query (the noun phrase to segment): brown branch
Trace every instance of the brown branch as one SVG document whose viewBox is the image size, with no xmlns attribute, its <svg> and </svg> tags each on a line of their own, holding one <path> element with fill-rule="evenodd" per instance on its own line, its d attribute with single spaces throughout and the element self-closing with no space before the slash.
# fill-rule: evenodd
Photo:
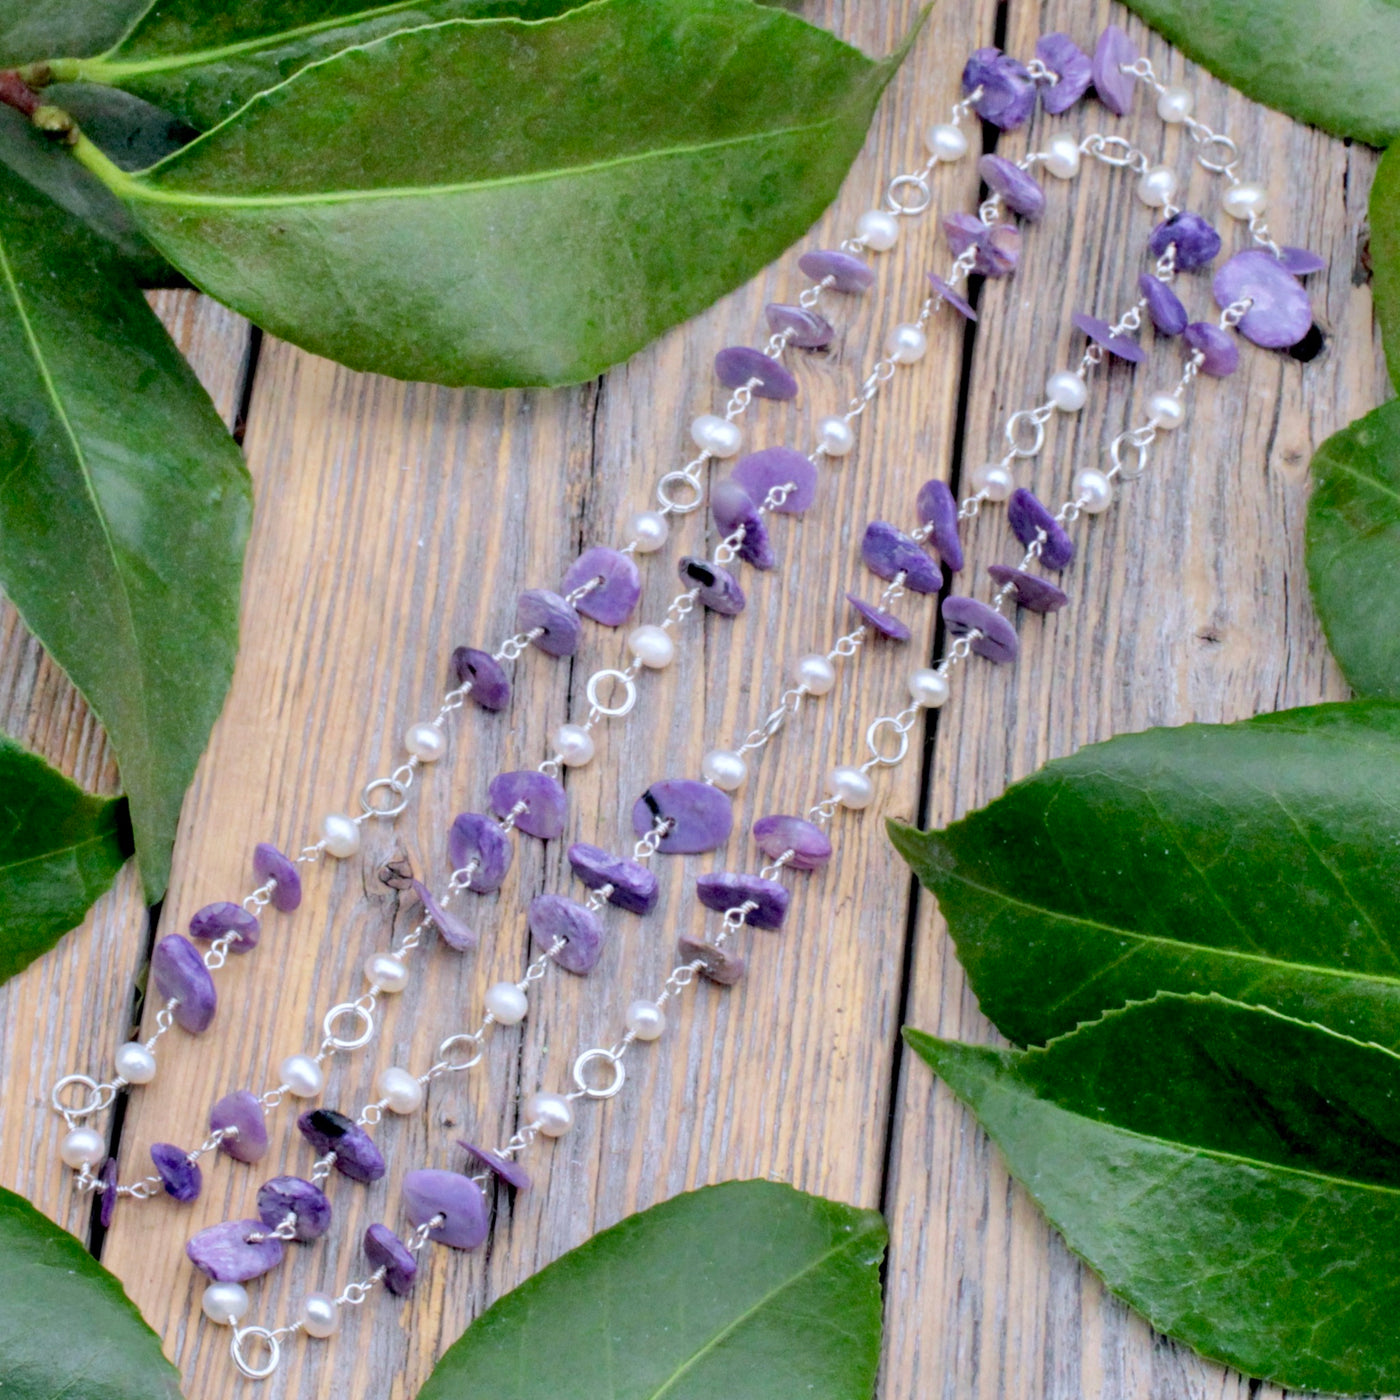
<svg viewBox="0 0 1400 1400">
<path fill-rule="evenodd" d="M 0 102 L 15 108 L 27 117 L 31 118 L 40 105 L 40 100 L 36 92 L 27 85 L 14 70 L 0 70 Z"/>
</svg>

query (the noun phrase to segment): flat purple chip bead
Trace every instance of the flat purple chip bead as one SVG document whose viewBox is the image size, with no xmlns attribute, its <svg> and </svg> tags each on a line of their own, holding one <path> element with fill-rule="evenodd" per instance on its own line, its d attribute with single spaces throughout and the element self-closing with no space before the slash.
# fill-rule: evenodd
<svg viewBox="0 0 1400 1400">
<path fill-rule="evenodd" d="M 101 1183 L 99 1215 L 101 1226 L 106 1230 L 111 1224 L 117 1199 L 117 1163 L 115 1158 L 109 1158 L 100 1172 L 99 1179 Z"/>
<path fill-rule="evenodd" d="M 319 1108 L 306 1111 L 297 1118 L 298 1130 L 319 1155 L 335 1152 L 335 1169 L 350 1179 L 365 1183 L 376 1181 L 385 1176 L 386 1166 L 381 1153 L 367 1132 L 347 1116 L 334 1110 Z"/>
<path fill-rule="evenodd" d="M 490 893 L 500 888 L 510 868 L 513 858 L 513 847 L 495 819 L 483 813 L 465 812 L 457 815 L 448 832 L 448 852 L 454 871 L 474 867 L 467 888 L 476 893 Z"/>
<path fill-rule="evenodd" d="M 983 119 L 1003 129 L 1012 129 L 1023 124 L 1034 110 L 1036 99 L 1036 86 L 1025 66 L 996 47 L 988 45 L 973 52 L 964 68 L 961 81 L 963 95 L 968 95 L 981 87 L 981 92 L 973 106 Z"/>
<path fill-rule="evenodd" d="M 1045 536 L 1040 556 L 1041 562 L 1051 569 L 1060 570 L 1067 566 L 1074 556 L 1074 543 L 1062 526 L 1032 492 L 1025 488 L 1017 488 L 1007 502 L 1007 520 L 1018 540 L 1028 548 L 1043 532 Z"/>
<path fill-rule="evenodd" d="M 978 320 L 977 313 L 970 303 L 950 284 L 935 273 L 929 272 L 927 276 L 930 284 L 937 297 L 950 306 L 966 319 L 973 322 Z"/>
<path fill-rule="evenodd" d="M 990 189 L 997 193 L 1011 210 L 1031 222 L 1039 220 L 1046 209 L 1046 197 L 1039 183 L 1026 171 L 1008 159 L 992 154 L 981 156 L 978 165 L 979 174 Z"/>
<path fill-rule="evenodd" d="M 635 803 L 632 815 L 633 832 L 640 837 L 651 831 L 663 817 L 671 822 L 670 830 L 658 841 L 658 850 L 668 854 L 694 854 L 716 849 L 728 839 L 733 825 L 733 802 L 727 793 L 707 783 L 689 779 L 668 779 L 653 783 Z"/>
<path fill-rule="evenodd" d="M 1043 110 L 1050 115 L 1059 115 L 1066 111 L 1083 96 L 1092 82 L 1093 71 L 1091 58 L 1067 34 L 1056 32 L 1039 37 L 1034 52 L 1047 69 L 1058 77 L 1058 81 L 1041 89 L 1040 99 Z"/>
<path fill-rule="evenodd" d="M 1021 236 L 1018 229 L 1008 224 L 987 225 L 974 216 L 961 212 L 956 212 L 944 217 L 942 225 L 950 247 L 955 256 L 960 256 L 970 248 L 976 250 L 974 270 L 984 275 L 995 277 L 1007 276 L 1014 272 L 1019 262 Z"/>
<path fill-rule="evenodd" d="M 567 813 L 567 799 L 563 787 L 557 780 L 535 770 L 516 770 L 496 775 L 489 785 L 488 796 L 493 811 L 503 819 L 521 802 L 526 808 L 515 817 L 515 826 L 523 832 L 543 840 L 555 839 L 563 832 Z"/>
<path fill-rule="evenodd" d="M 746 605 L 746 597 L 736 578 L 728 570 L 701 557 L 683 556 L 678 563 L 678 573 L 683 583 L 698 590 L 698 598 L 704 607 L 725 616 L 733 616 L 741 613 Z"/>
<path fill-rule="evenodd" d="M 1239 357 L 1238 345 L 1234 337 L 1220 327 L 1210 322 L 1195 322 L 1188 324 L 1182 336 L 1188 346 L 1202 354 L 1201 372 L 1217 377 L 1227 376 L 1237 369 Z"/>
<path fill-rule="evenodd" d="M 959 509 L 957 500 L 944 480 L 936 478 L 928 481 L 921 487 L 916 500 L 916 510 L 921 522 L 931 527 L 929 537 L 942 563 L 955 573 L 961 571 L 965 562 L 959 534 Z"/>
<path fill-rule="evenodd" d="M 487 1238 L 489 1222 L 486 1200 L 480 1186 L 471 1178 L 460 1173 L 438 1169 L 420 1169 L 405 1174 L 401 1188 L 406 1213 L 415 1226 L 422 1226 L 439 1216 L 446 1218 L 429 1232 L 429 1238 L 453 1248 L 468 1250 L 478 1248 Z"/>
<path fill-rule="evenodd" d="M 295 864 L 277 848 L 269 843 L 260 843 L 254 848 L 253 863 L 254 874 L 261 884 L 275 880 L 275 887 L 271 893 L 271 904 L 281 912 L 288 913 L 298 908 L 302 899 L 302 884 Z"/>
<path fill-rule="evenodd" d="M 1072 324 L 1089 338 L 1116 356 L 1131 363 L 1141 363 L 1145 358 L 1145 353 L 1138 344 L 1126 336 L 1116 334 L 1108 323 L 1087 313 L 1077 312 L 1072 315 Z"/>
<path fill-rule="evenodd" d="M 533 639 L 533 644 L 548 655 L 559 657 L 572 655 L 577 648 L 581 634 L 581 625 L 578 611 L 561 596 L 551 591 L 542 589 L 530 589 L 521 593 L 517 600 L 516 621 L 519 631 L 541 630 L 541 634 Z"/>
<path fill-rule="evenodd" d="M 269 1143 L 264 1108 L 258 1097 L 245 1088 L 232 1092 L 219 1099 L 210 1110 L 209 1125 L 211 1132 L 230 1129 L 235 1131 L 220 1140 L 219 1150 L 238 1161 L 251 1164 L 260 1161 L 267 1151 Z"/>
<path fill-rule="evenodd" d="M 173 1144 L 157 1143 L 150 1147 L 150 1156 L 167 1195 L 182 1203 L 192 1202 L 199 1197 L 202 1187 L 202 1173 L 197 1163 L 190 1161 L 185 1150 Z"/>
<path fill-rule="evenodd" d="M 612 888 L 607 897 L 610 903 L 639 915 L 647 915 L 655 907 L 659 893 L 658 881 L 654 873 L 637 861 L 615 855 L 597 846 L 586 843 L 575 843 L 568 848 L 567 857 L 576 876 L 590 889 Z"/>
<path fill-rule="evenodd" d="M 1139 54 L 1132 42 L 1123 30 L 1114 24 L 1104 29 L 1097 42 L 1091 65 L 1092 76 L 1097 98 L 1116 115 L 1125 115 L 1131 110 L 1135 87 L 1135 78 L 1121 71 L 1122 67 L 1136 62 Z"/>
<path fill-rule="evenodd" d="M 680 958 L 687 963 L 696 962 L 700 964 L 701 975 L 718 985 L 732 986 L 743 978 L 747 965 L 741 955 L 687 936 L 678 938 L 677 947 Z"/>
<path fill-rule="evenodd" d="M 988 573 L 999 586 L 1012 585 L 1012 599 L 1020 606 L 1034 612 L 1045 614 L 1057 611 L 1068 603 L 1068 596 L 1054 584 L 1040 576 L 1005 565 L 993 564 L 988 567 Z"/>
<path fill-rule="evenodd" d="M 481 1147 L 459 1138 L 458 1144 L 468 1155 L 471 1160 L 491 1171 L 497 1178 L 518 1192 L 529 1191 L 531 1184 L 531 1178 L 522 1166 L 512 1158 L 488 1148 Z"/>
<path fill-rule="evenodd" d="M 878 634 L 894 641 L 902 643 L 910 640 L 912 634 L 907 625 L 895 615 L 848 592 L 846 596 L 848 601 L 856 610 L 865 622 L 875 629 Z"/>
<path fill-rule="evenodd" d="M 189 931 L 191 937 L 204 940 L 217 940 L 231 933 L 237 935 L 228 945 L 230 952 L 243 954 L 251 951 L 259 942 L 260 922 L 256 916 L 238 904 L 226 901 L 219 901 L 204 906 L 191 917 Z"/>
<path fill-rule="evenodd" d="M 567 571 L 561 583 L 561 593 L 567 594 L 594 579 L 603 580 L 574 604 L 578 612 L 606 626 L 615 627 L 626 621 L 633 611 L 640 597 L 641 589 L 639 570 L 631 557 L 616 550 L 600 546 L 587 549 Z"/>
<path fill-rule="evenodd" d="M 1149 251 L 1154 257 L 1161 258 L 1170 246 L 1175 245 L 1175 263 L 1179 270 L 1190 271 L 1206 265 L 1215 258 L 1223 244 L 1220 235 L 1210 223 L 1200 215 L 1190 211 L 1182 211 L 1155 226 L 1148 240 Z"/>
<path fill-rule="evenodd" d="M 862 540 L 862 559 L 870 570 L 883 579 L 892 580 L 902 572 L 905 576 L 903 585 L 913 591 L 927 594 L 939 592 L 942 582 L 942 572 L 930 555 L 911 537 L 888 522 L 874 521 L 868 525 Z"/>
<path fill-rule="evenodd" d="M 566 971 L 582 976 L 592 971 L 601 955 L 604 938 L 604 926 L 596 913 L 584 905 L 559 895 L 545 894 L 536 897 L 529 907 L 527 919 L 532 936 L 546 951 L 562 938 L 564 945 L 553 956 L 556 963 Z"/>
<path fill-rule="evenodd" d="M 971 649 L 977 654 L 998 664 L 1013 662 L 1018 654 L 1018 639 L 1013 625 L 997 611 L 979 600 L 959 595 L 952 595 L 945 599 L 942 608 L 943 617 L 950 633 L 959 638 L 977 632 L 971 641 Z"/>
<path fill-rule="evenodd" d="M 731 872 L 711 872 L 698 877 L 696 882 L 697 896 L 706 908 L 722 913 L 750 902 L 757 906 L 745 913 L 744 922 L 753 927 L 774 930 L 781 928 L 785 918 L 790 898 L 790 890 L 779 882 L 751 874 Z"/>
<path fill-rule="evenodd" d="M 785 334 L 790 344 L 799 348 L 818 349 L 827 347 L 835 337 L 835 330 L 831 323 L 818 313 L 801 306 L 781 303 L 769 303 L 765 308 L 765 316 L 771 330 L 776 334 Z"/>
<path fill-rule="evenodd" d="M 245 1219 L 217 1224 L 199 1232 L 186 1243 L 186 1254 L 195 1266 L 213 1281 L 243 1283 L 268 1273 L 282 1262 L 284 1251 L 283 1240 L 268 1234 L 262 1222 L 256 1219 Z M 263 1236 L 257 1240 L 249 1236 Z"/>
<path fill-rule="evenodd" d="M 775 487 L 790 485 L 796 488 L 781 501 L 770 508 L 778 513 L 797 514 L 805 512 L 814 503 L 817 484 L 817 470 L 810 459 L 795 449 L 780 446 L 765 449 L 747 455 L 734 466 L 730 479 L 738 483 L 755 503 L 763 503 Z"/>
<path fill-rule="evenodd" d="M 444 942 L 455 951 L 464 952 L 476 947 L 478 942 L 477 935 L 464 920 L 444 907 L 423 882 L 415 880 L 411 883 L 419 898 L 425 913 L 437 929 Z"/>
<path fill-rule="evenodd" d="M 150 977 L 161 999 L 177 1001 L 172 1013 L 177 1024 L 190 1033 L 202 1033 L 213 1020 L 217 1006 L 217 997 L 212 978 L 200 952 L 189 940 L 177 933 L 160 938 L 153 951 L 150 964 Z"/>
<path fill-rule="evenodd" d="M 1212 290 L 1218 305 L 1223 309 L 1240 300 L 1249 299 L 1253 302 L 1238 322 L 1238 331 L 1261 348 L 1283 349 L 1294 345 L 1308 333 L 1313 323 L 1312 306 L 1306 290 L 1298 279 L 1269 251 L 1261 248 L 1236 253 L 1218 269 L 1213 279 Z"/>
<path fill-rule="evenodd" d="M 863 293 L 873 285 L 875 278 L 874 270 L 858 256 L 842 250 L 815 250 L 802 255 L 798 261 L 802 272 L 818 284 L 830 278 L 832 290 L 849 294 Z"/>
<path fill-rule="evenodd" d="M 479 649 L 462 646 L 453 651 L 451 659 L 452 670 L 459 686 L 470 684 L 469 697 L 480 707 L 492 712 L 499 712 L 509 705 L 511 690 L 510 683 L 502 666 L 491 654 Z"/>
<path fill-rule="evenodd" d="M 385 1269 L 384 1282 L 387 1289 L 396 1296 L 407 1296 L 413 1289 L 418 1268 L 415 1256 L 392 1230 L 382 1223 L 375 1223 L 367 1227 L 363 1242 L 366 1259 L 374 1270 Z"/>
<path fill-rule="evenodd" d="M 310 1180 L 288 1175 L 271 1178 L 259 1188 L 256 1201 L 259 1216 L 266 1228 L 275 1230 L 290 1213 L 294 1218 L 294 1240 L 306 1242 L 321 1236 L 328 1230 L 332 1219 L 331 1205 L 323 1191 Z"/>
<path fill-rule="evenodd" d="M 726 478 L 715 485 L 711 492 L 711 508 L 716 524 L 727 537 L 742 526 L 745 534 L 737 548 L 739 556 L 759 571 L 771 569 L 776 561 L 764 520 L 750 494 L 736 481 Z"/>
<path fill-rule="evenodd" d="M 1188 323 L 1189 318 L 1185 307 L 1169 285 L 1151 273 L 1142 273 L 1139 277 L 1139 289 L 1147 304 L 1149 314 L 1156 330 L 1164 336 L 1173 337 L 1182 333 Z"/>
<path fill-rule="evenodd" d="M 716 376 L 723 387 L 735 389 L 748 384 L 755 396 L 777 401 L 790 401 L 798 396 L 798 383 L 794 376 L 774 358 L 755 348 L 746 346 L 730 346 L 716 353 L 714 364 Z"/>
<path fill-rule="evenodd" d="M 1280 248 L 1279 264 L 1294 276 L 1301 277 L 1324 269 L 1327 265 L 1326 259 L 1306 248 L 1285 245 Z"/>
<path fill-rule="evenodd" d="M 794 852 L 789 864 L 797 870 L 813 870 L 827 863 L 832 855 L 831 842 L 822 829 L 806 819 L 791 815 L 768 815 L 753 823 L 752 834 L 762 853 L 772 860 L 776 860 L 789 850 Z"/>
</svg>

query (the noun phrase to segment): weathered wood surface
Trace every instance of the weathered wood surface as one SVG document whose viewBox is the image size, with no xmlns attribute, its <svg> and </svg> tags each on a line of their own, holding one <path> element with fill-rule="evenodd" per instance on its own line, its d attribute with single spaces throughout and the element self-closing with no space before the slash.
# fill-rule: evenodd
<svg viewBox="0 0 1400 1400">
<path fill-rule="evenodd" d="M 1232 133 L 1271 189 L 1278 234 L 1330 256 L 1312 289 L 1329 342 L 1312 364 L 1251 351 L 1233 380 L 1203 383 L 1184 430 L 1157 445 L 1153 470 L 1086 531 L 1065 614 L 1022 623 L 1023 661 L 1012 671 L 970 666 L 921 754 L 886 776 L 866 817 L 840 819 L 838 860 L 800 885 L 786 936 L 754 935 L 749 979 L 730 994 L 702 985 L 675 1015 L 675 1033 L 634 1057 L 626 1090 L 533 1157 L 539 1187 L 503 1214 L 490 1248 L 473 1257 L 435 1251 L 413 1303 L 367 1302 L 330 1345 L 296 1341 L 266 1397 L 412 1396 L 440 1353 L 483 1306 L 596 1229 L 692 1185 L 755 1174 L 886 1210 L 891 1224 L 885 1399 L 1244 1396 L 1247 1383 L 1152 1335 L 1067 1255 L 964 1110 L 897 1046 L 899 1023 L 990 1039 L 935 912 L 882 839 L 885 814 L 946 822 L 1076 745 L 1151 724 L 1223 719 L 1345 694 L 1308 605 L 1301 546 L 1307 463 L 1315 444 L 1386 393 L 1359 244 L 1374 158 L 1232 95 L 1103 0 L 1011 0 L 1001 14 L 1013 53 L 1054 27 L 1087 41 L 1112 12 L 1167 75 L 1194 88 L 1203 120 Z M 253 380 L 246 441 L 259 507 L 244 585 L 244 639 L 232 692 L 187 803 L 161 929 L 177 930 L 200 903 L 242 892 L 252 842 L 309 840 L 322 812 L 351 807 L 364 779 L 393 769 L 405 725 L 434 711 L 452 646 L 505 636 L 519 588 L 555 582 L 583 542 L 611 541 L 662 471 L 681 464 L 689 418 L 718 404 L 708 363 L 718 346 L 755 339 L 764 301 L 799 287 L 794 256 L 592 386 L 546 393 L 465 393 L 360 376 L 269 340 Z M 1123 173 L 1095 166 L 1052 194 L 1015 281 L 987 286 L 975 336 L 946 314 L 933 324 L 929 356 L 882 392 L 809 518 L 775 523 L 779 569 L 744 579 L 751 605 L 740 619 L 690 618 L 672 669 L 644 677 L 637 711 L 603 730 L 595 764 L 569 773 L 570 837 L 619 846 L 634 796 L 649 778 L 694 772 L 705 748 L 739 739 L 774 704 L 790 661 L 846 629 L 845 587 L 872 592 L 855 550 L 868 518 L 912 522 L 916 487 L 934 473 L 957 479 L 990 454 L 1007 412 L 1037 402 L 1045 375 L 1078 354 L 1068 314 L 1127 305 L 1151 219 Z M 552 727 L 585 709 L 584 678 L 622 657 L 621 638 L 591 625 L 574 663 L 525 656 L 509 715 L 463 714 L 451 749 L 396 826 L 372 829 L 362 857 L 311 875 L 302 911 L 269 923 L 261 949 L 221 975 L 222 1015 L 198 1044 L 172 1032 L 156 1085 L 131 1099 L 120 1136 L 123 1177 L 143 1174 L 150 1142 L 199 1138 L 201 1106 L 234 1086 L 271 1084 L 281 1056 L 316 1043 L 323 1008 L 360 990 L 359 963 L 412 917 L 373 878 L 383 857 L 402 850 L 441 881 L 451 814 L 483 805 L 491 774 L 542 760 Z M 334 1182 L 338 1227 L 253 1290 L 257 1319 L 283 1322 L 304 1293 L 358 1276 L 363 1225 L 396 1216 L 396 1181 L 414 1165 L 455 1163 L 453 1138 L 505 1139 L 515 1126 L 517 1094 L 564 1084 L 577 1050 L 615 1039 L 627 1000 L 660 987 L 678 928 L 701 928 L 685 888 L 706 860 L 663 863 L 663 908 L 645 923 L 618 914 L 603 965 L 585 982 L 557 973 L 539 988 L 523 1031 L 497 1034 L 477 1070 L 437 1082 L 426 1114 L 381 1127 L 391 1178 L 370 1190 Z M 57 1125 L 38 1105 L 59 1068 L 104 1063 L 122 1037 L 148 938 L 135 881 L 126 874 L 81 930 L 1 991 L 0 1177 L 80 1234 L 88 1225 L 55 1160 Z M 122 1209 L 102 1249 L 202 1400 L 251 1393 L 229 1368 L 225 1334 L 198 1321 L 199 1282 L 181 1252 L 192 1229 L 249 1210 L 262 1178 L 310 1163 L 283 1110 L 268 1159 L 255 1171 L 217 1163 L 195 1208 L 158 1202 Z M 474 958 L 431 949 L 370 1050 L 340 1060 L 323 1101 L 355 1111 L 384 1064 L 427 1065 L 444 1035 L 476 1024 L 483 988 L 529 961 L 522 908 L 542 888 L 567 889 L 561 847 L 525 840 L 502 895 L 471 908 L 483 945 Z M 748 863 L 747 820 L 812 803 L 828 764 L 860 755 L 867 720 L 902 706 L 904 674 L 933 645 L 933 607 L 910 598 L 914 649 L 872 648 L 763 753 L 741 798 L 727 861 Z M 750 445 L 810 441 L 810 425 L 855 391 L 888 326 L 918 310 L 924 271 L 947 264 L 933 215 L 976 204 L 972 161 L 937 174 L 934 211 L 908 225 L 872 296 L 838 308 L 842 335 L 829 355 L 800 356 L 797 406 L 756 405 L 745 422 Z M 921 164 L 920 131 L 954 101 L 962 56 L 997 33 L 998 5 L 944 1 L 893 87 L 838 204 L 805 246 L 839 238 L 895 172 Z M 0 635 L 3 724 L 92 786 L 116 782 L 91 720 L 10 617 Z M 1082 416 L 1056 422 L 1027 480 L 1053 499 L 1176 372 L 1177 351 L 1158 347 L 1142 370 L 1101 373 Z M 236 400 L 247 331 L 225 313 L 186 294 L 161 301 L 225 410 Z M 824 2 L 808 15 L 871 51 L 889 49 L 915 13 L 914 1 Z M 702 512 L 678 521 L 669 549 L 643 563 L 645 617 L 658 619 L 676 588 L 675 559 L 715 543 Z M 1123 131 L 1185 171 L 1187 156 L 1145 106 L 1130 120 L 1088 106 L 1066 118 L 1075 130 Z M 1009 556 L 1003 514 L 993 508 L 968 534 L 971 568 Z M 1221 185 L 1195 171 L 1188 202 L 1214 210 Z M 965 445 L 955 458 L 963 358 L 971 354 Z M 1017 155 L 1048 128 L 1041 122 L 998 146 Z M 1189 305 L 1207 310 L 1205 280 L 1190 280 Z"/>
</svg>

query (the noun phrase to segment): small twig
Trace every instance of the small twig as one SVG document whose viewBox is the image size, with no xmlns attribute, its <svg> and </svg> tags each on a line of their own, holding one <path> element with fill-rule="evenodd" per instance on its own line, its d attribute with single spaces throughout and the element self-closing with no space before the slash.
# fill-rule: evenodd
<svg viewBox="0 0 1400 1400">
<path fill-rule="evenodd" d="M 41 104 L 38 95 L 14 70 L 0 70 L 0 102 L 15 108 L 30 119 Z"/>
</svg>

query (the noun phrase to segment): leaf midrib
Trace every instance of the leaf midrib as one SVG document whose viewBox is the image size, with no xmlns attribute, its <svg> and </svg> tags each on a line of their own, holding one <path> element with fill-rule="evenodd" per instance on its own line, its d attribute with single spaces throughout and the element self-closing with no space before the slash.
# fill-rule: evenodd
<svg viewBox="0 0 1400 1400">
<path fill-rule="evenodd" d="M 1339 459 L 1333 459 L 1330 465 L 1331 469 L 1348 475 L 1379 493 L 1388 497 L 1400 505 L 1400 492 L 1384 483 L 1377 477 L 1370 476 L 1346 462 Z"/>
<path fill-rule="evenodd" d="M 85 848 L 104 845 L 112 831 L 99 831 L 90 836 L 67 845 L 57 846 L 21 859 L 0 863 L 0 876 L 6 876 L 23 869 L 27 866 L 39 864 L 81 851 Z"/>
</svg>

